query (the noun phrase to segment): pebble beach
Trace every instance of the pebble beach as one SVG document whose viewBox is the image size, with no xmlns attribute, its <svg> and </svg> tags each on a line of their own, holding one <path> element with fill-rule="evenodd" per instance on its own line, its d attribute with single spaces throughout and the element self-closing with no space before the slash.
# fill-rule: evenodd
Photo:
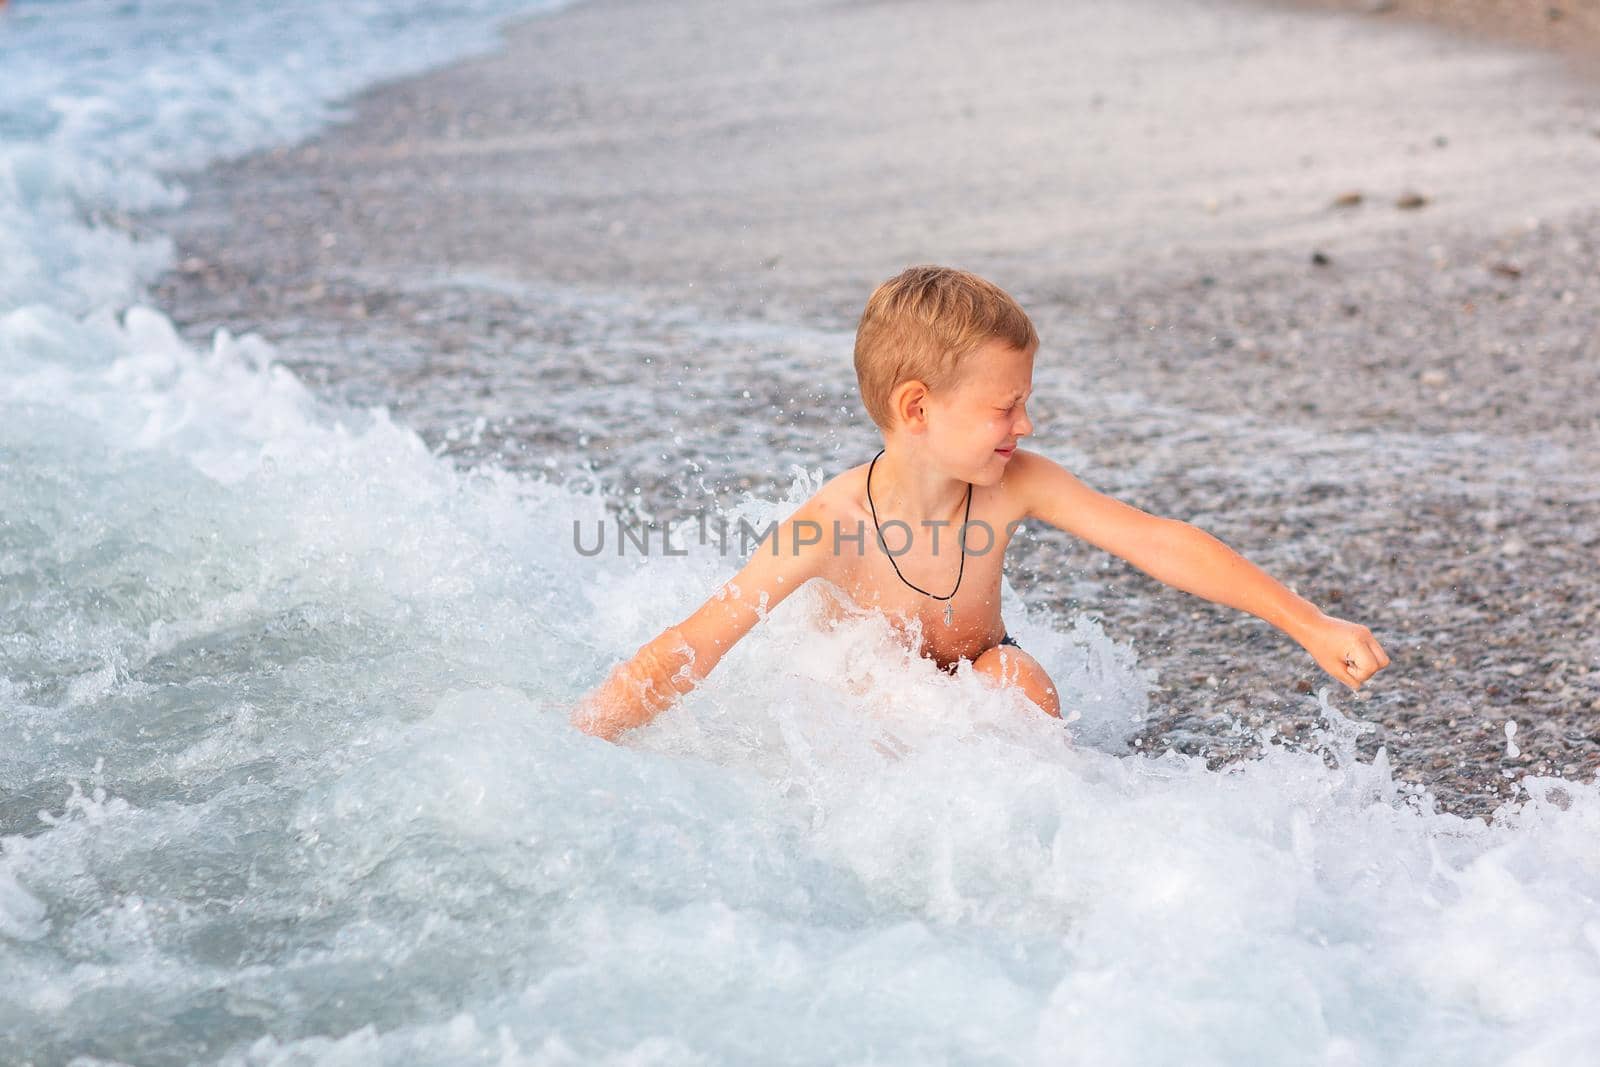
<svg viewBox="0 0 1600 1067">
<path fill-rule="evenodd" d="M 1110 5 L 926 6 L 908 23 L 892 5 L 787 5 L 729 20 L 715 4 L 661 10 L 600 0 L 526 23 L 500 52 L 360 95 L 346 122 L 302 144 L 223 163 L 193 177 L 189 204 L 159 221 L 178 241 L 178 265 L 156 292 L 190 336 L 255 331 L 286 348 L 291 366 L 334 396 L 388 405 L 444 454 L 606 485 L 624 508 L 668 520 L 740 491 L 784 485 L 790 464 L 841 470 L 877 447 L 854 394 L 849 335 L 870 286 L 911 261 L 953 262 L 993 277 L 1022 300 L 1042 332 L 1036 446 L 1106 493 L 1202 525 L 1323 607 L 1371 626 L 1395 662 L 1353 701 L 1366 756 L 1385 748 L 1398 777 L 1426 787 L 1447 811 L 1488 816 L 1527 771 L 1589 780 L 1600 765 L 1600 588 L 1592 581 L 1600 531 L 1594 390 L 1600 225 L 1589 178 L 1600 159 L 1600 84 L 1582 75 L 1582 48 L 1535 48 L 1500 9 L 1472 20 L 1476 37 L 1425 25 L 1428 8 L 1376 13 L 1195 4 L 1137 16 Z M 1228 762 L 1253 754 L 1261 727 L 1294 739 L 1316 724 L 1313 688 L 1330 683 L 1297 647 L 1259 622 L 1165 588 L 1102 553 L 1045 529 L 1007 566 L 1030 602 L 1096 616 L 1160 675 L 1159 713 L 1137 742 Z"/>
<path fill-rule="evenodd" d="M 994 2 L 505 0 L 21 3 L 0 18 L 0 693 L 0 1063 L 247 1067 L 642 1064 L 1551 1065 L 1589 1062 L 1600 1036 L 1600 867 L 1596 336 L 1600 82 L 1588 69 L 1593 7 L 1116 0 Z M 1060 720 L 962 664 L 942 672 L 876 612 L 828 616 L 816 582 L 785 598 L 674 707 L 611 743 L 573 728 L 568 713 L 608 670 L 735 574 L 747 549 L 695 537 L 696 520 L 761 530 L 881 444 L 855 393 L 853 328 L 874 285 L 919 261 L 962 265 L 1008 288 L 1038 326 L 1030 446 L 1120 500 L 1208 529 L 1331 613 L 1370 625 L 1393 662 L 1353 695 L 1266 623 L 1179 592 L 1052 528 L 1019 532 L 1000 585 L 1006 630 L 1050 671 L 1064 698 Z M 624 553 L 623 523 L 655 523 Z M 615 551 L 585 551 L 615 521 Z"/>
</svg>

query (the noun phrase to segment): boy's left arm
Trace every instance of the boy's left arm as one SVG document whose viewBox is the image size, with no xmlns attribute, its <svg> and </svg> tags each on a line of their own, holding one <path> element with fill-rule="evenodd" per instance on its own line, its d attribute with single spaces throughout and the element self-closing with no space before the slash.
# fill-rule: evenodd
<svg viewBox="0 0 1600 1067">
<path fill-rule="evenodd" d="M 1323 669 L 1353 690 L 1391 662 L 1367 627 L 1327 615 L 1209 533 L 1184 521 L 1152 515 L 1094 490 L 1046 457 L 1018 449 L 1006 477 L 1028 513 L 1115 555 L 1169 586 L 1250 613 L 1272 624 L 1299 642 Z"/>
</svg>

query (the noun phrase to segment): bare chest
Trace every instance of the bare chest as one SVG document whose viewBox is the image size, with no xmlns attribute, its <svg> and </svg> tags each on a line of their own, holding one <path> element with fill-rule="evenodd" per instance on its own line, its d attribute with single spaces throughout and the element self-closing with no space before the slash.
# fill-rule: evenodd
<svg viewBox="0 0 1600 1067">
<path fill-rule="evenodd" d="M 858 609 L 877 610 L 902 633 L 920 632 L 920 652 L 948 670 L 961 658 L 971 659 L 998 642 L 1006 632 L 1001 612 L 1001 574 L 1009 534 L 1003 525 L 983 521 L 975 510 L 963 550 L 958 526 L 907 532 L 903 525 L 887 525 L 877 537 L 870 517 L 865 517 L 865 536 L 860 547 L 847 542 L 836 556 L 831 579 Z M 827 611 L 835 617 L 851 609 L 852 604 L 832 604 Z"/>
</svg>

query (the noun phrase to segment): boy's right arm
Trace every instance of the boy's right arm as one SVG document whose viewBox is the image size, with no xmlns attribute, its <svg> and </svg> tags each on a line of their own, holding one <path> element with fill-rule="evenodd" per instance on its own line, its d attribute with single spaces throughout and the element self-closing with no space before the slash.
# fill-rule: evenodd
<svg viewBox="0 0 1600 1067">
<path fill-rule="evenodd" d="M 747 564 L 684 621 L 663 631 L 610 673 L 605 681 L 575 706 L 569 719 L 578 729 L 609 741 L 624 731 L 649 722 L 682 695 L 687 694 L 757 622 L 802 584 L 824 572 L 825 562 L 821 531 L 828 528 L 827 510 L 815 496 L 776 528 L 775 538 L 758 542 Z"/>
</svg>

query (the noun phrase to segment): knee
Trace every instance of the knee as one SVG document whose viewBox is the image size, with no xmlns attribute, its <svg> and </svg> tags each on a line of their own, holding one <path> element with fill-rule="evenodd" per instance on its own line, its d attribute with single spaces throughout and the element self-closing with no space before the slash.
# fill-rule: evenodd
<svg viewBox="0 0 1600 1067">
<path fill-rule="evenodd" d="M 973 663 L 974 670 L 999 684 L 1018 687 L 1029 700 L 1053 717 L 1061 718 L 1060 697 L 1053 682 L 1039 663 L 1029 654 L 1011 646 L 996 646 L 985 651 Z"/>
</svg>

